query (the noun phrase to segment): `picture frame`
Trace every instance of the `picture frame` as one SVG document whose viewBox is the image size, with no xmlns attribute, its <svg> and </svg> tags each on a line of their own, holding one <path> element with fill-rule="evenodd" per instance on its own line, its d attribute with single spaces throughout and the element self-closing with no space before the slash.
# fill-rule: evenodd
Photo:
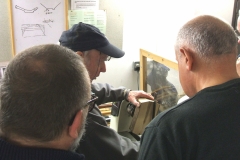
<svg viewBox="0 0 240 160">
<path fill-rule="evenodd" d="M 154 53 L 147 51 L 143 49 L 140 49 L 140 90 L 142 90 L 146 92 L 151 93 L 154 98 L 154 101 L 158 102 L 157 103 L 157 109 L 158 111 L 156 113 L 162 112 L 164 110 L 174 106 L 178 103 L 178 100 L 185 95 L 180 82 L 179 77 L 178 65 L 177 62 L 172 61 L 158 55 Z"/>
<path fill-rule="evenodd" d="M 67 13 L 68 15 L 68 0 L 59 0 L 55 1 L 43 0 L 34 1 L 30 0 L 9 0 L 9 8 L 11 32 L 12 50 L 14 56 L 25 49 L 30 47 L 36 45 L 51 43 L 55 43 L 57 44 L 62 32 L 68 28 Z"/>
</svg>

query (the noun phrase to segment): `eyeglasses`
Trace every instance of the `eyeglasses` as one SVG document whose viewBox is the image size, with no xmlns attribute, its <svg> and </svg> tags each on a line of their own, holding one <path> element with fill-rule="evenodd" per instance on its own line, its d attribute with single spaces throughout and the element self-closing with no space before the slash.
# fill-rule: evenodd
<svg viewBox="0 0 240 160">
<path fill-rule="evenodd" d="M 91 95 L 91 100 L 90 100 L 86 103 L 85 107 L 88 106 L 89 106 L 88 111 L 89 112 L 91 112 L 93 109 L 96 103 L 96 100 L 99 98 L 96 96 L 95 95 L 93 92 Z M 71 119 L 69 123 L 69 126 L 71 126 L 76 115 L 75 113 L 74 115 Z"/>
<path fill-rule="evenodd" d="M 112 56 L 107 56 L 107 58 L 103 61 L 110 61 L 111 57 Z M 100 52 L 100 56 L 102 54 L 101 50 Z M 99 58 L 99 60 L 100 60 L 100 59 Z"/>
<path fill-rule="evenodd" d="M 88 111 L 89 112 L 91 112 L 93 109 L 95 105 L 98 98 L 93 92 L 91 95 L 91 100 L 89 100 L 85 106 L 89 106 Z"/>
<path fill-rule="evenodd" d="M 110 61 L 111 57 L 112 56 L 108 56 L 106 59 L 106 61 Z"/>
</svg>

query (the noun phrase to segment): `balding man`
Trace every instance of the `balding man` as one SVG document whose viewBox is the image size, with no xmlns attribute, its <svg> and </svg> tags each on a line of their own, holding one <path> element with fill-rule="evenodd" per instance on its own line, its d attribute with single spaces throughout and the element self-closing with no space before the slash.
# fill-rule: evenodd
<svg viewBox="0 0 240 160">
<path fill-rule="evenodd" d="M 207 15 L 203 15 L 195 18 L 186 23 L 180 30 L 177 37 L 175 48 L 176 58 L 178 62 L 180 82 L 184 91 L 190 98 L 177 106 L 159 114 L 146 128 L 141 141 L 139 160 L 167 160 L 187 160 L 202 159 L 206 160 L 219 159 L 240 159 L 240 154 L 239 150 L 240 146 L 240 99 L 240 80 L 236 70 L 237 42 L 236 36 L 232 27 L 221 20 L 215 17 Z"/>
<path fill-rule="evenodd" d="M 4 77 L 1 82 L 1 94 L 0 98 L 1 102 L 0 113 L 0 160 L 83 160 L 85 155 L 74 153 L 84 132 L 86 118 L 89 110 L 93 108 L 96 97 L 90 100 L 90 81 L 88 73 L 81 58 L 71 50 L 61 46 L 52 44 L 46 44 L 32 47 L 27 49 L 16 55 L 12 61 L 8 65 Z"/>
</svg>

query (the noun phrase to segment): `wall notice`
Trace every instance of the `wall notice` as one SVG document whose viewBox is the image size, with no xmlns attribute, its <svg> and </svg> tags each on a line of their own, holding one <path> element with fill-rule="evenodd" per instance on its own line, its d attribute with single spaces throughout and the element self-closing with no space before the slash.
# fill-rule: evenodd
<svg viewBox="0 0 240 160">
<path fill-rule="evenodd" d="M 70 28 L 75 24 L 79 24 L 77 23 L 81 22 L 93 25 L 98 28 L 99 28 L 100 31 L 105 34 L 106 32 L 106 11 L 102 10 L 70 10 L 68 14 L 69 24 L 69 28 Z"/>
<path fill-rule="evenodd" d="M 71 10 L 84 9 L 99 9 L 99 0 L 71 0 Z"/>
</svg>

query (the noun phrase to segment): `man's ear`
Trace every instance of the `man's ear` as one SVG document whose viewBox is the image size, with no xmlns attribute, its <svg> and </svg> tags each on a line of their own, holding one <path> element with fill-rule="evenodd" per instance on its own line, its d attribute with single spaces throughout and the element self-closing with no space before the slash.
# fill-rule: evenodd
<svg viewBox="0 0 240 160">
<path fill-rule="evenodd" d="M 79 129 L 82 124 L 82 120 L 83 112 L 82 110 L 79 110 L 76 114 L 74 118 L 73 123 L 72 122 L 71 126 L 69 126 L 68 132 L 71 137 L 75 139 L 77 138 L 79 133 Z"/>
<path fill-rule="evenodd" d="M 193 53 L 190 49 L 182 48 L 180 50 L 183 62 L 185 65 L 187 70 L 190 70 L 188 71 L 192 70 L 193 66 L 193 59 L 194 61 Z"/>
<path fill-rule="evenodd" d="M 84 56 L 83 52 L 79 51 L 75 52 L 80 56 L 83 57 Z"/>
</svg>

